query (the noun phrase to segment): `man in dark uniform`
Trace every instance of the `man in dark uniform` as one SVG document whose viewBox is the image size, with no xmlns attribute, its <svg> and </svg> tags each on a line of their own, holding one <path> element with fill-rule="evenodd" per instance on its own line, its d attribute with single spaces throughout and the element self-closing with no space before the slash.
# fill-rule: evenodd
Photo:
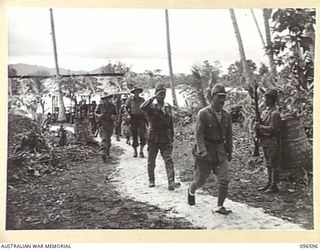
<svg viewBox="0 0 320 250">
<path fill-rule="evenodd" d="M 131 145 L 130 138 L 131 134 L 130 121 L 131 118 L 126 108 L 126 104 L 125 104 L 128 98 L 125 94 L 122 99 L 123 103 L 121 107 L 120 108 L 118 115 L 118 121 L 121 125 L 122 134 L 124 135 L 126 139 L 126 143 L 129 145 Z"/>
<path fill-rule="evenodd" d="M 138 95 L 142 93 L 143 89 L 135 87 L 135 88 L 131 90 L 131 93 L 133 93 L 133 96 L 129 97 L 126 103 L 126 108 L 131 118 L 130 120 L 131 122 L 131 130 L 133 141 L 132 146 L 134 150 L 134 154 L 133 157 L 137 157 L 137 148 L 139 145 L 138 136 L 140 139 L 140 152 L 139 154 L 142 159 L 144 156 L 143 149 L 146 143 L 146 119 L 144 114 L 140 106 L 140 105 L 146 100 Z"/>
<path fill-rule="evenodd" d="M 115 104 L 117 115 L 117 117 L 115 121 L 115 128 L 116 140 L 119 141 L 120 141 L 121 131 L 121 120 L 120 116 L 121 118 L 120 110 L 122 105 L 121 94 L 116 94 L 116 99 L 114 104 Z"/>
<path fill-rule="evenodd" d="M 155 177 L 154 172 L 155 168 L 155 164 L 158 151 L 160 151 L 162 157 L 164 161 L 168 180 L 168 189 L 173 190 L 180 187 L 180 183 L 175 182 L 175 178 L 174 165 L 172 158 L 173 142 L 174 132 L 173 127 L 173 123 L 172 110 L 170 105 L 164 102 L 166 94 L 166 90 L 161 82 L 160 84 L 157 84 L 155 91 L 155 95 L 141 105 L 141 109 L 145 112 L 148 122 L 148 131 L 147 135 L 148 149 L 148 167 L 149 187 L 155 187 Z M 153 103 L 155 99 L 157 103 Z"/>
<path fill-rule="evenodd" d="M 75 121 L 75 137 L 76 143 L 82 144 L 86 144 L 91 141 L 90 140 L 89 124 L 89 120 L 87 116 L 87 110 L 88 112 L 87 106 L 85 101 L 84 100 L 80 102 L 77 111 L 77 115 Z"/>
<path fill-rule="evenodd" d="M 96 119 L 95 115 L 95 111 L 97 106 L 96 101 L 92 101 L 92 102 L 89 108 L 89 114 L 88 114 L 91 126 L 91 131 L 93 135 L 96 133 L 97 127 Z"/>
<path fill-rule="evenodd" d="M 99 133 L 102 140 L 100 149 L 101 151 L 101 155 L 104 162 L 106 162 L 106 159 L 110 159 L 111 135 L 112 137 L 114 126 L 114 121 L 116 114 L 116 110 L 115 105 L 111 103 L 110 99 L 113 96 L 106 93 L 101 97 L 102 103 L 103 104 L 99 104 L 96 109 L 95 114 L 96 116 L 99 120 L 100 127 L 99 128 Z"/>
<path fill-rule="evenodd" d="M 196 120 L 195 133 L 195 139 L 196 143 L 193 149 L 194 161 L 194 179 L 188 190 L 188 205 L 195 205 L 195 193 L 197 189 L 203 186 L 206 180 L 213 171 L 217 178 L 219 186 L 217 208 L 215 212 L 225 215 L 229 215 L 232 211 L 226 209 L 223 205 L 228 193 L 228 187 L 230 180 L 229 171 L 229 167 L 232 155 L 232 128 L 231 115 L 226 111 L 223 108 L 226 96 L 225 87 L 221 84 L 216 84 L 211 91 L 211 104 L 198 112 Z"/>
<path fill-rule="evenodd" d="M 264 191 L 268 193 L 278 192 L 279 170 L 279 149 L 280 145 L 279 140 L 281 125 L 281 118 L 280 113 L 276 107 L 276 103 L 278 95 L 276 90 L 271 90 L 265 94 L 265 102 L 266 110 L 263 111 L 261 115 L 261 124 L 257 122 L 254 127 L 257 132 L 259 136 L 259 142 L 263 149 L 267 170 L 268 176 L 268 180 L 265 186 L 258 188 L 259 191 Z"/>
</svg>

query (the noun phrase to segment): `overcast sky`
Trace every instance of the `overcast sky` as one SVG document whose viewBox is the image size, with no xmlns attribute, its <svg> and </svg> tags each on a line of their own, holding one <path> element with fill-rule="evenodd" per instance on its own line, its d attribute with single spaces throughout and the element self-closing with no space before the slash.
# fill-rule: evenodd
<svg viewBox="0 0 320 250">
<path fill-rule="evenodd" d="M 163 9 L 92 9 L 53 8 L 55 26 L 59 66 L 65 68 L 73 70 L 92 70 L 108 63 L 108 60 L 124 62 L 136 72 L 141 72 L 148 70 L 160 69 L 167 74 L 168 70 L 166 39 L 165 13 Z M 222 65 L 224 71 L 231 64 L 240 58 L 238 47 L 228 9 L 170 9 L 169 14 L 171 46 L 174 73 L 190 73 L 190 69 L 193 64 L 208 60 L 212 63 L 218 59 Z M 49 9 L 45 8 L 7 8 L 9 63 L 24 63 L 54 67 L 54 62 Z M 262 62 L 267 63 L 267 58 L 264 53 L 261 40 L 249 9 L 235 9 L 236 15 L 242 38 L 247 59 L 252 59 L 259 67 Z M 263 34 L 264 30 L 262 10 L 254 10 Z"/>
</svg>

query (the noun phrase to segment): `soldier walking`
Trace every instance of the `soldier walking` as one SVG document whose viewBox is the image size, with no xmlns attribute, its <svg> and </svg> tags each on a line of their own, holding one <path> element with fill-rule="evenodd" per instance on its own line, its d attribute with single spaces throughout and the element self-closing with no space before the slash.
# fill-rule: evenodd
<svg viewBox="0 0 320 250">
<path fill-rule="evenodd" d="M 125 96 L 122 99 L 123 103 L 120 109 L 118 116 L 118 123 L 122 124 L 121 125 L 122 133 L 125 137 L 126 139 L 126 143 L 129 145 L 131 145 L 130 138 L 131 135 L 130 120 L 131 119 L 129 114 L 126 108 L 126 104 L 125 104 L 128 98 L 129 97 Z"/>
<path fill-rule="evenodd" d="M 89 124 L 89 120 L 87 116 L 87 112 L 88 110 L 85 101 L 81 101 L 77 109 L 76 117 L 75 122 L 75 127 L 76 143 L 83 144 L 90 142 Z"/>
<path fill-rule="evenodd" d="M 156 158 L 159 150 L 164 161 L 168 180 L 168 189 L 173 190 L 180 187 L 180 183 L 175 182 L 174 164 L 172 159 L 173 141 L 174 134 L 173 125 L 172 109 L 170 105 L 164 102 L 166 94 L 166 90 L 162 84 L 158 84 L 155 89 L 155 95 L 146 101 L 141 105 L 141 109 L 145 112 L 148 122 L 148 131 L 147 135 L 148 151 L 148 169 L 149 187 L 155 187 L 155 174 L 154 174 Z"/>
<path fill-rule="evenodd" d="M 218 185 L 219 183 L 217 208 L 215 212 L 225 215 L 229 215 L 232 211 L 226 209 L 223 205 L 228 193 L 228 187 L 230 180 L 229 169 L 232 153 L 232 128 L 231 115 L 226 111 L 223 108 L 225 102 L 226 94 L 225 87 L 221 84 L 216 84 L 211 91 L 211 104 L 198 112 L 196 120 L 195 133 L 195 139 L 196 143 L 193 149 L 194 161 L 194 179 L 188 190 L 188 205 L 195 205 L 195 193 L 198 188 L 202 187 L 212 171 L 217 177 Z"/>
<path fill-rule="evenodd" d="M 112 95 L 105 93 L 101 98 L 102 103 L 98 105 L 96 109 L 95 114 L 99 121 L 99 133 L 102 140 L 100 149 L 101 151 L 101 156 L 104 162 L 106 162 L 106 159 L 110 159 L 111 137 L 113 133 L 114 125 L 114 121 L 116 114 L 116 110 L 115 105 L 111 103 L 111 99 Z"/>
<path fill-rule="evenodd" d="M 117 115 L 115 122 L 115 128 L 116 140 L 119 141 L 120 141 L 121 131 L 121 117 L 120 110 L 122 105 L 121 94 L 116 94 L 116 99 L 114 104 L 115 104 Z"/>
<path fill-rule="evenodd" d="M 261 115 L 261 124 L 258 122 L 256 122 L 254 127 L 257 132 L 259 136 L 259 142 L 263 149 L 267 170 L 268 176 L 268 180 L 265 186 L 257 188 L 260 191 L 264 191 L 267 193 L 271 193 L 278 192 L 279 190 L 277 185 L 279 180 L 279 170 L 280 158 L 279 154 L 280 150 L 280 141 L 281 118 L 280 113 L 276 107 L 276 103 L 278 95 L 276 90 L 271 90 L 265 94 L 265 102 L 266 110 L 263 111 Z"/>
<path fill-rule="evenodd" d="M 139 96 L 143 91 L 143 90 L 144 89 L 135 87 L 135 88 L 130 91 L 134 95 L 130 97 L 129 97 L 126 103 L 126 108 L 131 118 L 130 117 L 131 125 L 131 130 L 133 141 L 132 146 L 134 150 L 134 154 L 133 157 L 137 157 L 138 153 L 137 152 L 137 147 L 139 146 L 139 142 L 138 139 L 140 139 L 140 151 L 139 155 L 141 158 L 145 158 L 144 157 L 143 149 L 146 143 L 146 119 L 144 114 L 140 106 L 145 100 L 144 98 Z"/>
</svg>

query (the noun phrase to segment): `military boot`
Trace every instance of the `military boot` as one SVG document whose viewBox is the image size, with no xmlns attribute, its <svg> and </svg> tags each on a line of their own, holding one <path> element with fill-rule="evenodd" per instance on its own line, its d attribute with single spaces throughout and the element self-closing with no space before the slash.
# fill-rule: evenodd
<svg viewBox="0 0 320 250">
<path fill-rule="evenodd" d="M 170 184 L 169 182 L 168 190 L 172 191 L 180 187 L 181 185 L 181 183 L 179 182 L 171 182 Z"/>
<path fill-rule="evenodd" d="M 265 186 L 257 188 L 258 191 L 265 191 L 270 187 L 271 183 L 271 169 L 268 168 L 267 170 L 268 176 L 268 180 Z"/>
<path fill-rule="evenodd" d="M 106 157 L 107 159 L 111 159 L 110 152 L 110 147 L 107 147 L 106 152 Z"/>
<path fill-rule="evenodd" d="M 104 163 L 105 162 L 106 162 L 107 157 L 106 156 L 104 153 L 100 155 L 102 156 L 101 157 Z"/>
<path fill-rule="evenodd" d="M 268 189 L 265 190 L 265 193 L 274 193 L 279 192 L 278 183 L 279 176 L 278 175 L 278 171 L 274 169 L 271 169 L 271 183 Z"/>
<path fill-rule="evenodd" d="M 129 137 L 127 137 L 126 140 L 126 144 L 131 145 L 131 142 Z"/>
<path fill-rule="evenodd" d="M 188 196 L 187 201 L 188 199 L 188 204 L 191 206 L 195 205 L 195 194 L 191 194 L 190 191 L 190 190 L 189 188 L 187 192 L 188 192 L 187 198 Z"/>
<path fill-rule="evenodd" d="M 143 151 L 144 146 L 140 146 L 140 153 L 139 154 L 140 158 L 144 158 L 145 157 Z"/>
<path fill-rule="evenodd" d="M 134 154 L 133 157 L 137 157 L 138 153 L 137 152 L 137 148 L 135 146 L 134 150 Z"/>
<path fill-rule="evenodd" d="M 149 182 L 149 186 L 150 188 L 155 187 L 155 180 L 154 171 L 152 171 L 148 169 L 148 174 Z"/>
</svg>

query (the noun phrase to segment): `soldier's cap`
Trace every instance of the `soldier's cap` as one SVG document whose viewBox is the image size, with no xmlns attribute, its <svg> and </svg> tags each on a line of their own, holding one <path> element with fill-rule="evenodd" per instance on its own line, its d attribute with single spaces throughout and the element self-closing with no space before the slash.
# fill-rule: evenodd
<svg viewBox="0 0 320 250">
<path fill-rule="evenodd" d="M 268 91 L 267 91 L 264 96 L 268 96 L 272 98 L 274 99 L 272 100 L 277 100 L 278 98 L 278 93 L 276 89 L 272 89 Z"/>
<path fill-rule="evenodd" d="M 136 93 L 134 92 L 142 93 L 143 91 L 143 89 L 139 87 L 135 87 L 131 90 L 129 91 L 132 93 Z"/>
<path fill-rule="evenodd" d="M 216 94 L 220 96 L 226 96 L 227 94 L 226 90 L 225 89 L 224 85 L 220 84 L 215 84 L 211 91 L 211 96 L 215 95 Z"/>
<path fill-rule="evenodd" d="M 102 94 L 100 98 L 100 99 L 111 98 L 112 96 L 112 94 L 109 94 L 105 92 L 105 93 Z"/>
<path fill-rule="evenodd" d="M 163 83 L 162 84 L 161 82 L 157 84 L 155 88 L 155 93 L 156 93 L 162 90 L 166 90 L 166 89 Z"/>
</svg>

